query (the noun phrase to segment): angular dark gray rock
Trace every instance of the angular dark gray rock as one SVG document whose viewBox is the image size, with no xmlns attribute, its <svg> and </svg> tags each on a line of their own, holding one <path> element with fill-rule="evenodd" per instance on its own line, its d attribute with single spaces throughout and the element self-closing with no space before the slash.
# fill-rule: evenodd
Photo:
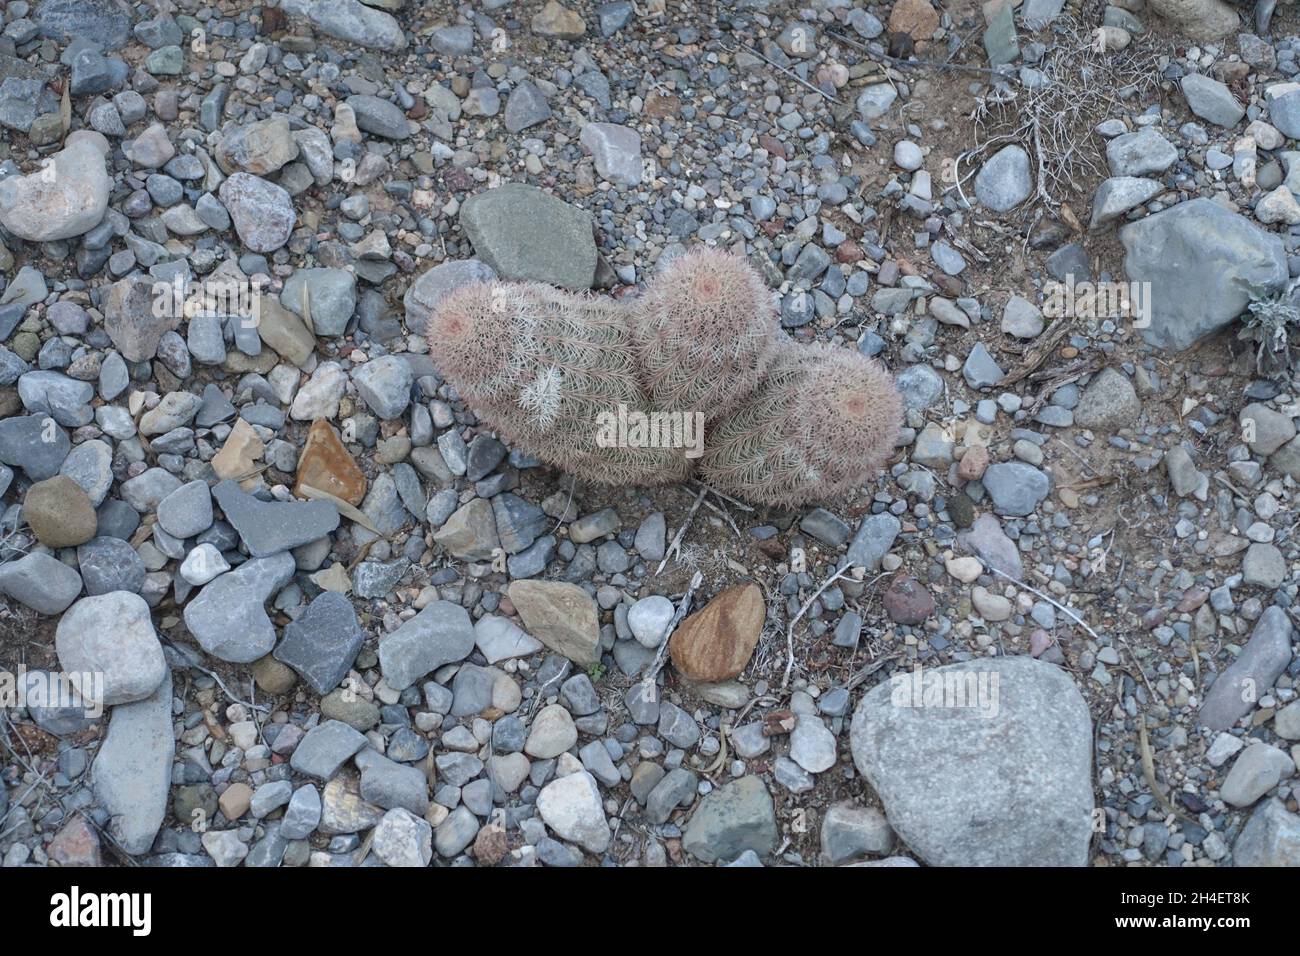
<svg viewBox="0 0 1300 956">
<path fill-rule="evenodd" d="M 259 558 L 274 555 L 323 538 L 338 528 L 340 518 L 337 508 L 328 501 L 285 502 L 277 501 L 265 502 L 243 491 L 236 482 L 228 479 L 218 483 L 211 491 L 230 525 L 239 533 L 241 541 L 252 557 Z"/>
<path fill-rule="evenodd" d="M 759 776 L 747 775 L 715 789 L 701 799 L 683 833 L 682 846 L 695 857 L 707 863 L 732 861 L 748 850 L 764 857 L 775 849 L 779 834 L 772 797 Z"/>
<path fill-rule="evenodd" d="M 325 694 L 339 686 L 363 645 L 365 636 L 350 600 L 338 592 L 324 591 L 310 602 L 300 616 L 285 627 L 282 640 L 273 653 L 276 659 L 292 667 L 317 694 Z"/>
</svg>

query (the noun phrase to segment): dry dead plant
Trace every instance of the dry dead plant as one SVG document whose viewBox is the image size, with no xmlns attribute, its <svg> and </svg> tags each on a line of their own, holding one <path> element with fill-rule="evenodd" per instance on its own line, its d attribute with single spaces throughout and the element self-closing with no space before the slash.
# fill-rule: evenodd
<svg viewBox="0 0 1300 956">
<path fill-rule="evenodd" d="M 979 98 L 971 115 L 979 141 L 957 158 L 955 187 L 961 193 L 962 184 L 978 170 L 978 160 L 989 151 L 1017 142 L 1029 152 L 1034 167 L 1035 190 L 1030 203 L 1021 207 L 1026 213 L 1038 205 L 1055 214 L 1068 199 L 1084 196 L 1085 184 L 1109 176 L 1104 157 L 1104 141 L 1094 130 L 1105 119 L 1118 117 L 1134 105 L 1146 102 L 1160 91 L 1161 57 L 1169 52 L 1159 40 L 1136 36 L 1124 50 L 1102 49 L 1096 29 L 1067 14 L 1052 23 L 1048 49 L 1036 63 L 1026 65 L 1018 77 L 997 82 Z"/>
</svg>

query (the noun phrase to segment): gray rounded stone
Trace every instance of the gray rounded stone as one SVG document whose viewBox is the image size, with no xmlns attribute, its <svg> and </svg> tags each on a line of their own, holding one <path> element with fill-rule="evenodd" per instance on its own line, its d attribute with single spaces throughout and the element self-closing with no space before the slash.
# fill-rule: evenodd
<svg viewBox="0 0 1300 956">
<path fill-rule="evenodd" d="M 1092 833 L 1092 723 L 1086 702 L 1069 676 L 1057 667 L 1028 657 L 1000 657 L 905 673 L 873 689 L 860 702 L 851 723 L 850 744 L 854 761 L 883 802 L 890 824 L 910 849 L 932 865 L 975 866 L 1086 866 Z"/>
<path fill-rule="evenodd" d="M 119 591 L 80 599 L 63 614 L 56 632 L 55 644 L 61 668 L 86 701 L 113 705 L 146 699 L 159 687 L 167 673 L 167 665 L 145 601 L 137 594 Z"/>
</svg>

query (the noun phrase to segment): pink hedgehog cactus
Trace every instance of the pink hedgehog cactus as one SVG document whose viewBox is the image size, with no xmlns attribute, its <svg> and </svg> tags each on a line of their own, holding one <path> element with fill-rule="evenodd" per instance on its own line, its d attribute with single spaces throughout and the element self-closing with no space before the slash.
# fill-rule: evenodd
<svg viewBox="0 0 1300 956">
<path fill-rule="evenodd" d="M 787 340 L 776 355 L 763 386 L 709 430 L 699 476 L 715 488 L 745 500 L 772 505 L 794 505 L 837 498 L 859 486 L 878 471 L 894 449 L 901 419 L 901 401 L 888 372 L 878 363 L 849 350 L 822 343 L 805 346 Z"/>
<path fill-rule="evenodd" d="M 470 285 L 454 292 L 432 313 L 427 334 L 433 359 L 477 416 L 497 429 L 503 437 L 583 479 L 609 484 L 660 484 L 686 479 L 690 465 L 675 448 L 600 445 L 598 424 L 603 414 L 616 414 L 620 408 L 645 412 L 650 407 L 639 381 L 623 306 L 611 300 L 559 290 L 543 284 L 490 282 Z"/>
<path fill-rule="evenodd" d="M 719 420 L 760 385 L 783 338 L 771 293 L 756 272 L 741 257 L 701 247 L 672 261 L 648 286 L 643 296 L 631 303 L 631 322 L 635 335 L 642 379 L 652 404 L 656 409 L 703 413 L 707 422 Z"/>
<path fill-rule="evenodd" d="M 771 298 L 758 275 L 741 257 L 703 250 L 672 262 L 641 297 L 623 302 L 563 291 L 538 283 L 475 283 L 453 292 L 432 311 L 427 334 L 433 360 L 475 414 L 507 440 L 581 479 L 605 484 L 646 485 L 683 481 L 695 472 L 719 490 L 759 504 L 792 505 L 837 497 L 864 483 L 892 453 L 901 417 L 901 403 L 887 371 L 852 351 L 828 345 L 799 346 L 780 331 Z M 697 461 L 688 446 L 602 441 L 602 422 L 620 415 L 696 417 L 703 432 L 703 457 Z"/>
</svg>

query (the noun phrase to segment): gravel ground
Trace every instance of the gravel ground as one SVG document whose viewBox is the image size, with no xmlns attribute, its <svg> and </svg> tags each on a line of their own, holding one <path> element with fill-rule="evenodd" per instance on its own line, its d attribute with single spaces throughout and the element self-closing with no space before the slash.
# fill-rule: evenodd
<svg viewBox="0 0 1300 956">
<path fill-rule="evenodd" d="M 1300 406 L 1285 337 L 1299 329 L 1300 153 L 1300 42 L 1292 9 L 1278 11 L 1268 38 L 1247 31 L 1194 47 L 1133 0 L 1110 6 L 1030 0 L 989 17 L 974 3 L 733 0 L 717 3 L 484 0 L 459 6 L 410 0 L 245 2 L 10 0 L 0 14 L 0 649 L 11 705 L 0 714 L 0 857 L 5 865 L 311 866 L 846 865 L 1228 866 L 1298 864 L 1296 605 L 1300 563 Z M 699 245 L 735 252 L 757 271 L 794 346 L 824 343 L 882 361 L 905 405 L 897 447 L 850 495 L 791 508 L 762 507 L 694 481 L 650 488 L 584 483 L 475 417 L 432 359 L 424 331 L 446 295 L 477 280 L 530 280 L 632 303 L 668 263 Z M 243 289 L 249 299 L 177 310 L 196 287 Z M 39 698 L 65 672 L 82 703 Z"/>
</svg>

